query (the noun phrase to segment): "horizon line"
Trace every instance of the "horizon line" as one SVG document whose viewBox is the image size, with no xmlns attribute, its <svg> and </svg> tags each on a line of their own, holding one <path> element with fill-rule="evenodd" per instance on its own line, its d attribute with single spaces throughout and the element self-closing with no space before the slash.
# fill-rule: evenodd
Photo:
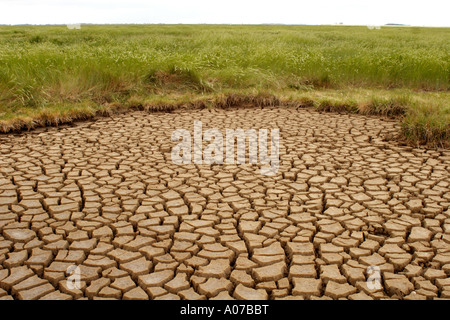
<svg viewBox="0 0 450 320">
<path fill-rule="evenodd" d="M 347 24 L 343 23 L 325 24 L 304 24 L 300 23 L 296 24 L 276 23 L 209 23 L 150 23 L 152 22 L 144 23 L 98 23 L 80 22 L 75 23 L 62 23 L 34 24 L 30 23 L 8 24 L 0 24 L 0 26 L 55 26 L 78 25 L 95 25 L 99 26 L 106 25 L 104 26 L 119 25 L 217 25 L 256 26 L 272 25 L 285 26 L 342 26 L 365 27 L 369 26 L 400 27 L 413 27 L 436 28 L 450 28 L 450 26 L 438 26 L 418 25 L 414 25 L 397 23 L 375 24 Z"/>
</svg>

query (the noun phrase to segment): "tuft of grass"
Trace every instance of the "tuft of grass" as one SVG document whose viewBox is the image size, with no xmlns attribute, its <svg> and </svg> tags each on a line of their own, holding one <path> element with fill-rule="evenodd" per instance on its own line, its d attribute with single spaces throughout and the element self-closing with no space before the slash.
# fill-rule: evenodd
<svg viewBox="0 0 450 320">
<path fill-rule="evenodd" d="M 176 65 L 171 65 L 167 71 L 163 70 L 152 70 L 149 74 L 145 76 L 144 83 L 147 83 L 156 87 L 159 89 L 167 91 L 188 91 L 192 90 L 200 92 L 205 92 L 212 91 L 212 89 L 202 78 L 198 72 L 192 69 L 180 67 Z"/>
<path fill-rule="evenodd" d="M 44 37 L 40 35 L 36 35 L 36 36 L 31 37 L 29 41 L 32 44 L 36 44 L 44 42 L 45 38 Z"/>
<path fill-rule="evenodd" d="M 413 144 L 425 144 L 437 147 L 448 148 L 450 147 L 450 105 L 443 106 L 429 105 L 424 105 L 422 104 L 410 109 L 402 122 L 402 130 L 405 137 Z"/>
<path fill-rule="evenodd" d="M 379 115 L 389 117 L 404 116 L 411 105 L 413 104 L 410 97 L 406 95 L 398 97 L 389 97 L 389 98 L 377 96 L 371 98 L 371 101 L 366 105 L 361 107 L 361 113 L 372 115 Z"/>
<path fill-rule="evenodd" d="M 330 112 L 345 113 L 358 113 L 359 111 L 358 105 L 355 101 L 349 100 L 340 100 L 324 98 L 316 102 L 315 106 L 318 111 Z"/>
</svg>

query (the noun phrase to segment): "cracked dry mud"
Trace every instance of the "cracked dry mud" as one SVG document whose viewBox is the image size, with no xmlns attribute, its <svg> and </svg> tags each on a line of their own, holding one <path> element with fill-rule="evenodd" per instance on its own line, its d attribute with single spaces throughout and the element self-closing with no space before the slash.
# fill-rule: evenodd
<svg viewBox="0 0 450 320">
<path fill-rule="evenodd" d="M 354 115 L 320 114 L 308 109 L 269 108 L 259 109 L 202 110 L 152 114 L 137 112 L 77 124 L 71 127 L 42 129 L 19 135 L 2 135 L 0 141 L 0 299 L 184 299 L 193 300 L 216 299 L 421 299 L 450 298 L 450 152 L 413 149 L 384 141 L 383 137 L 399 131 L 397 122 Z M 193 120 L 200 120 L 207 128 L 280 129 L 280 167 L 277 176 L 261 176 L 258 165 L 176 165 L 171 162 L 172 131 L 179 128 L 193 130 Z M 366 282 L 370 265 L 381 269 L 381 288 L 370 290 Z M 70 289 L 67 269 L 78 265 L 81 278 L 80 289 Z"/>
</svg>

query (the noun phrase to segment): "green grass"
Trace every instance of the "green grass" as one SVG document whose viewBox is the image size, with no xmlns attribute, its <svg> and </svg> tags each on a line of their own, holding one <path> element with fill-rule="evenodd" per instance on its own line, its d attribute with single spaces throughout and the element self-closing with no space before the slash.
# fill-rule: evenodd
<svg viewBox="0 0 450 320">
<path fill-rule="evenodd" d="M 199 25 L 114 25 L 104 26 L 86 25 L 80 30 L 70 30 L 65 26 L 30 26 L 0 27 L 0 132 L 43 125 L 61 123 L 81 118 L 87 118 L 98 113 L 130 108 L 172 108 L 184 105 L 220 106 L 226 104 L 270 103 L 301 104 L 315 107 L 325 111 L 340 111 L 401 117 L 404 136 L 414 143 L 432 143 L 448 146 L 450 120 L 449 107 L 450 69 L 450 28 L 424 28 L 384 27 L 380 30 L 370 30 L 366 27 L 326 26 L 253 26 Z"/>
</svg>

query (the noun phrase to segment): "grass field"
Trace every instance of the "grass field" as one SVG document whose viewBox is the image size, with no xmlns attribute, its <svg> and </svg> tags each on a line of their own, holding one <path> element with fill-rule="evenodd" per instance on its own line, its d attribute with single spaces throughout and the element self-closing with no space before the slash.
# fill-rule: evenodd
<svg viewBox="0 0 450 320">
<path fill-rule="evenodd" d="M 0 26 L 0 131 L 5 132 L 42 125 L 57 124 L 129 108 L 160 109 L 182 106 L 205 106 L 209 107 L 252 103 L 261 105 L 284 104 L 312 106 L 322 110 L 352 112 L 401 117 L 404 136 L 413 143 L 428 143 L 448 147 L 450 134 L 450 28 L 384 27 L 379 30 L 370 30 L 366 27 L 328 26 L 290 26 L 132 25 L 111 25 L 107 26 L 83 25 L 81 30 L 70 30 L 65 26 Z"/>
</svg>

